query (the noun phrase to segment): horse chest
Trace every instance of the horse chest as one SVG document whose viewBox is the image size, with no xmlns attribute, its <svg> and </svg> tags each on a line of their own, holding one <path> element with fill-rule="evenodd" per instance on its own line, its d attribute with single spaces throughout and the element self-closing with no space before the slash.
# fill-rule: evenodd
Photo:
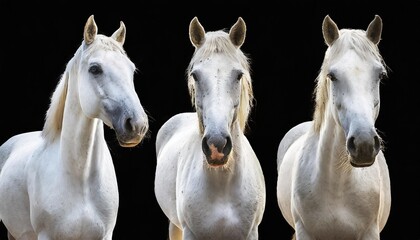
<svg viewBox="0 0 420 240">
<path fill-rule="evenodd" d="M 39 184 L 34 187 L 35 191 L 32 191 L 31 211 L 36 231 L 39 232 L 48 229 L 48 233 L 59 237 L 56 239 L 74 239 L 76 235 L 78 239 L 101 239 L 112 226 L 115 222 L 118 206 L 118 192 L 116 186 L 110 182 L 107 184 L 93 184 L 93 186 L 87 183 L 81 184 L 77 181 L 73 181 L 64 179 L 57 179 L 49 184 Z M 100 179 L 90 180 L 90 181 L 97 183 Z"/>
<path fill-rule="evenodd" d="M 257 193 L 249 190 L 246 186 L 236 185 L 227 187 L 222 185 L 217 188 L 214 185 L 198 180 L 194 183 L 198 185 L 194 188 L 183 189 L 178 196 L 181 220 L 185 222 L 192 228 L 200 229 L 199 233 L 206 229 L 216 229 L 222 226 L 227 231 L 223 233 L 219 232 L 222 238 L 226 238 L 226 234 L 240 234 L 235 238 L 244 233 L 238 233 L 238 229 L 250 229 L 253 223 L 248 219 L 254 219 L 260 207 L 261 202 L 258 201 Z M 249 191 L 245 195 L 244 191 Z M 212 236 L 216 233 L 212 231 Z"/>
<path fill-rule="evenodd" d="M 324 195 L 317 193 L 318 195 L 312 194 L 317 191 L 308 191 L 303 194 L 302 193 L 295 195 L 294 216 L 301 219 L 308 232 L 311 232 L 320 239 L 356 239 L 356 235 L 370 226 L 377 216 L 379 207 L 377 203 L 379 202 L 379 195 L 366 195 L 362 196 L 355 193 L 353 195 L 349 193 L 345 194 L 339 195 L 325 193 Z M 338 238 L 331 238 L 332 234 L 336 233 Z"/>
<path fill-rule="evenodd" d="M 182 211 L 182 221 L 192 232 L 196 233 L 196 237 L 199 239 L 207 239 L 211 238 L 220 239 L 244 239 L 252 227 L 252 221 L 249 220 L 254 218 L 251 212 L 255 212 L 255 209 L 250 205 L 242 204 L 231 199 L 224 198 L 216 200 L 213 202 L 195 202 L 195 206 L 186 204 Z M 219 229 L 216 231 L 213 229 Z"/>
<path fill-rule="evenodd" d="M 312 212 L 315 210 L 319 212 L 328 212 L 334 215 L 342 210 L 348 211 L 348 214 L 356 215 L 358 214 L 365 215 L 371 212 L 375 212 L 376 213 L 379 207 L 380 197 L 380 193 L 379 188 L 372 186 L 372 185 L 361 182 L 354 183 L 351 180 L 344 183 L 337 183 L 337 181 L 332 183 L 312 182 L 309 184 L 296 183 L 293 196 L 295 201 L 295 205 L 304 210 L 301 212 Z"/>
<path fill-rule="evenodd" d="M 56 207 L 48 209 L 38 209 L 34 211 L 36 219 L 35 220 L 35 227 L 37 232 L 47 231 L 54 239 L 101 239 L 106 235 L 108 230 L 114 223 L 111 219 L 115 217 L 115 213 L 108 212 L 101 209 L 96 205 L 85 200 L 74 199 L 74 204 L 71 205 L 67 204 L 63 207 L 56 206 Z"/>
</svg>

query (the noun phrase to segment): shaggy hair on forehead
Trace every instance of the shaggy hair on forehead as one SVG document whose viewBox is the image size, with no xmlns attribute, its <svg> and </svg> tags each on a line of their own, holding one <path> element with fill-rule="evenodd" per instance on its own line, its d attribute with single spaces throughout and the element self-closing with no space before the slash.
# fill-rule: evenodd
<svg viewBox="0 0 420 240">
<path fill-rule="evenodd" d="M 353 49 L 363 60 L 370 61 L 375 61 L 380 64 L 386 69 L 387 67 L 379 51 L 378 46 L 368 39 L 364 30 L 354 29 L 340 29 L 340 36 L 326 51 L 324 60 L 319 74 L 316 80 L 316 87 L 314 91 L 315 105 L 315 109 L 313 117 L 315 130 L 318 133 L 323 122 L 326 109 L 326 104 L 328 100 L 329 85 L 327 80 L 328 68 L 332 59 L 336 59 L 346 52 L 349 49 Z"/>
<path fill-rule="evenodd" d="M 126 53 L 122 45 L 112 38 L 104 35 L 99 34 L 95 37 L 95 41 L 93 42 L 89 45 L 86 45 L 83 41 L 83 45 L 87 51 L 88 54 L 98 50 L 100 49 L 110 51 L 118 51 L 122 54 L 126 55 Z M 77 50 L 76 55 L 78 51 Z"/>
<path fill-rule="evenodd" d="M 239 62 L 245 71 L 242 77 L 241 96 L 238 114 L 238 118 L 242 131 L 245 131 L 247 124 L 249 114 L 253 106 L 254 96 L 253 97 L 252 80 L 250 74 L 250 60 L 240 49 L 233 45 L 230 39 L 228 33 L 222 30 L 212 32 L 210 31 L 206 33 L 203 45 L 196 49 L 187 69 L 188 86 L 193 106 L 195 106 L 195 96 L 194 81 L 191 75 L 191 71 L 195 63 L 207 58 L 215 54 L 223 54 L 228 58 L 232 59 L 235 61 Z"/>
</svg>

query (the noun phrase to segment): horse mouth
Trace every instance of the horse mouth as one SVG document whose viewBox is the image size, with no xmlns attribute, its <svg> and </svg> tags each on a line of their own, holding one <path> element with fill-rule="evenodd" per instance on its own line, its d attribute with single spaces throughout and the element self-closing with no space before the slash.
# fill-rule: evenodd
<svg viewBox="0 0 420 240">
<path fill-rule="evenodd" d="M 137 146 L 139 143 L 140 142 L 119 142 L 120 146 L 123 147 L 129 148 Z"/>
<path fill-rule="evenodd" d="M 207 162 L 209 166 L 215 168 L 223 166 L 227 163 L 228 159 L 227 157 L 223 157 L 223 158 L 219 160 L 220 159 L 211 159 L 207 158 Z"/>
<path fill-rule="evenodd" d="M 375 159 L 371 160 L 361 161 L 356 161 L 352 158 L 351 157 L 350 162 L 351 166 L 357 168 L 370 167 L 375 161 Z"/>
<path fill-rule="evenodd" d="M 125 139 L 121 138 L 118 138 L 119 146 L 129 148 L 137 146 L 142 140 L 143 139 L 143 135 L 137 135 L 136 137 L 132 138 Z"/>
</svg>

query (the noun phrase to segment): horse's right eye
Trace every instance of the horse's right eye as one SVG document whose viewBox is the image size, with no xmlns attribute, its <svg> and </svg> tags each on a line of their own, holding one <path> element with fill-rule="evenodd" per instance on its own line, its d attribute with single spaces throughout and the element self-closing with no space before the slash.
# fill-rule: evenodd
<svg viewBox="0 0 420 240">
<path fill-rule="evenodd" d="M 90 66 L 89 68 L 89 72 L 95 75 L 101 74 L 103 72 L 101 67 L 100 66 L 95 64 L 95 65 Z"/>
<path fill-rule="evenodd" d="M 192 71 L 191 76 L 194 80 L 194 81 L 198 81 L 198 80 L 197 76 L 195 72 L 193 72 Z"/>
</svg>

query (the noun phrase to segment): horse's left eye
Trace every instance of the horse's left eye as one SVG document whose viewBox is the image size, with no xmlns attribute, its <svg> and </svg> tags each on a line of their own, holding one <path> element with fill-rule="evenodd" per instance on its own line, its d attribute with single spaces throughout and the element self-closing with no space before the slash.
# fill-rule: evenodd
<svg viewBox="0 0 420 240">
<path fill-rule="evenodd" d="M 238 81 L 242 78 L 243 74 L 241 71 L 239 74 L 238 72 L 237 79 Z"/>
<path fill-rule="evenodd" d="M 90 65 L 89 72 L 95 75 L 101 74 L 103 72 L 101 67 L 98 65 L 92 65 L 91 67 Z"/>
<path fill-rule="evenodd" d="M 328 75 L 327 73 L 327 78 L 331 80 L 332 81 L 336 81 L 337 79 L 333 73 L 329 73 Z"/>
</svg>

